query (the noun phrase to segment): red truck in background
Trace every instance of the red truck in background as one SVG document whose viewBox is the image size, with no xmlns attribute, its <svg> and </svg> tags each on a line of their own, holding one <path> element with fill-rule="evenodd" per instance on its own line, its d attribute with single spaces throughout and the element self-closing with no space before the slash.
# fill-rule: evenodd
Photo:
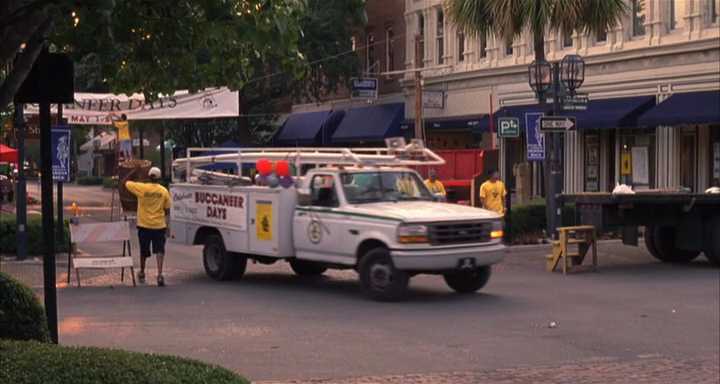
<svg viewBox="0 0 720 384">
<path fill-rule="evenodd" d="M 432 150 L 446 161 L 445 165 L 430 167 L 416 167 L 416 169 L 424 178 L 428 178 L 428 173 L 431 168 L 436 170 L 438 178 L 446 188 L 448 202 L 452 202 L 467 205 L 473 205 L 473 191 L 479 187 L 479 184 L 487 178 L 486 174 L 489 169 L 498 169 L 498 149 L 436 149 Z"/>
</svg>

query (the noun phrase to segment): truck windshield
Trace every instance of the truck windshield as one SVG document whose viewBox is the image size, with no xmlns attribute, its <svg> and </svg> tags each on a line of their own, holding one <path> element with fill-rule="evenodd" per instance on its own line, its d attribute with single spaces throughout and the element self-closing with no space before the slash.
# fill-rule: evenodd
<svg viewBox="0 0 720 384">
<path fill-rule="evenodd" d="M 341 174 L 342 186 L 347 200 L 349 204 L 358 204 L 387 201 L 432 200 L 432 196 L 423 183 L 415 173 L 411 172 L 359 172 L 357 173 L 347 173 Z"/>
</svg>

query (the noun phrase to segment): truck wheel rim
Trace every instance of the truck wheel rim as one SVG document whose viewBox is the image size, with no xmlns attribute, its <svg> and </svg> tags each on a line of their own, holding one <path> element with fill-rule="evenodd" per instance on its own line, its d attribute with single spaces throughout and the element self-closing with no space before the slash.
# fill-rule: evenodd
<svg viewBox="0 0 720 384">
<path fill-rule="evenodd" d="M 374 264 L 370 270 L 370 279 L 372 286 L 379 289 L 383 289 L 387 288 L 390 284 L 392 279 L 392 272 L 389 265 L 383 264 Z"/>
<path fill-rule="evenodd" d="M 213 271 L 217 271 L 219 269 L 220 261 L 220 253 L 217 246 L 210 246 L 212 247 L 208 247 L 206 259 L 207 259 L 209 269 Z"/>
</svg>

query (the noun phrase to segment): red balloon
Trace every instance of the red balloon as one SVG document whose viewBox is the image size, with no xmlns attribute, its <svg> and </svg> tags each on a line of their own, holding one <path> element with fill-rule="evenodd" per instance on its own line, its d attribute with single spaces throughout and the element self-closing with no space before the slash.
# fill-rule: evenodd
<svg viewBox="0 0 720 384">
<path fill-rule="evenodd" d="M 271 162 L 269 160 L 265 159 L 259 159 L 257 162 L 256 166 L 257 170 L 260 175 L 265 176 L 269 175 L 272 171 L 273 170 L 273 166 Z"/>
<path fill-rule="evenodd" d="M 284 160 L 280 160 L 276 162 L 276 164 L 275 169 L 276 173 L 279 177 L 283 177 L 290 176 L 290 166 L 288 161 Z"/>
</svg>

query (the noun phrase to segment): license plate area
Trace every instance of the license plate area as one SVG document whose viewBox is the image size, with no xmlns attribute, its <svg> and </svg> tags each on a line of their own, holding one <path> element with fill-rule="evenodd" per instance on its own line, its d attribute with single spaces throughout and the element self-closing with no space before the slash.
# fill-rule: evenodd
<svg viewBox="0 0 720 384">
<path fill-rule="evenodd" d="M 463 258 L 459 259 L 457 267 L 460 270 L 471 270 L 476 268 L 476 262 L 474 258 L 470 257 L 468 258 Z"/>
</svg>

